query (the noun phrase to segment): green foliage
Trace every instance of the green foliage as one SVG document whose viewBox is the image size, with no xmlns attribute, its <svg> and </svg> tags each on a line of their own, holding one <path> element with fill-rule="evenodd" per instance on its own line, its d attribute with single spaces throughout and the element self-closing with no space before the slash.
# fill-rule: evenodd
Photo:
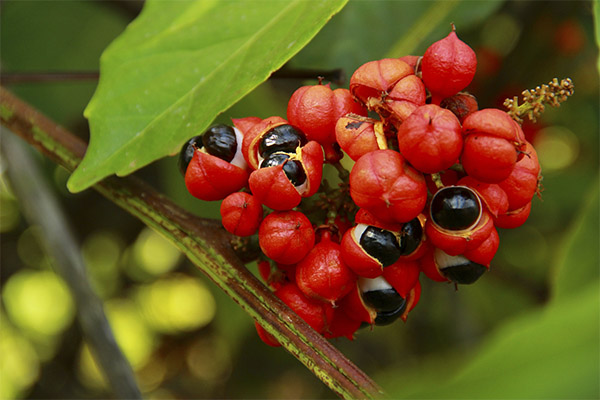
<svg viewBox="0 0 600 400">
<path fill-rule="evenodd" d="M 329 19 L 336 12 L 345 4 L 345 0 L 327 1 L 264 1 L 249 3 L 245 1 L 188 1 L 172 2 L 155 0 L 147 2 L 141 14 L 128 28 L 103 54 L 101 60 L 101 77 L 96 93 L 86 109 L 85 114 L 89 121 L 92 135 L 86 157 L 67 183 L 71 191 L 80 191 L 112 173 L 125 175 L 161 157 L 176 153 L 184 141 L 205 129 L 217 115 L 248 93 L 304 46 Z"/>
</svg>

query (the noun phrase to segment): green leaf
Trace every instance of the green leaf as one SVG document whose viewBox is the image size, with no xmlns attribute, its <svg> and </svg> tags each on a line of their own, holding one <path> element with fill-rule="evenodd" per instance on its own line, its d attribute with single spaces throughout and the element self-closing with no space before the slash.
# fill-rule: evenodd
<svg viewBox="0 0 600 400">
<path fill-rule="evenodd" d="M 594 281 L 561 302 L 554 302 L 548 307 L 521 315 L 494 332 L 467 365 L 462 367 L 451 359 L 438 363 L 437 368 L 430 368 L 426 373 L 421 369 L 415 372 L 416 377 L 397 376 L 389 383 L 391 398 L 526 398 L 599 399 L 599 335 L 600 309 L 598 299 L 599 281 Z"/>
<path fill-rule="evenodd" d="M 585 199 L 581 212 L 565 236 L 563 247 L 559 253 L 554 280 L 554 300 L 561 300 L 577 292 L 589 282 L 600 278 L 600 256 L 598 252 L 598 245 L 600 238 L 598 227 L 600 222 L 600 204 L 598 179 L 595 179 L 596 183 L 589 191 L 588 195 Z"/>
<path fill-rule="evenodd" d="M 97 90 L 85 111 L 91 130 L 90 144 L 85 157 L 68 182 L 69 189 L 74 192 L 81 191 L 110 174 L 125 175 L 163 156 L 177 153 L 185 140 L 203 131 L 216 116 L 248 93 L 281 66 L 307 43 L 333 15 L 343 7 L 347 0 L 307 0 L 221 1 L 213 0 L 179 1 L 149 0 L 138 18 L 107 49 L 101 57 L 101 77 Z"/>
</svg>

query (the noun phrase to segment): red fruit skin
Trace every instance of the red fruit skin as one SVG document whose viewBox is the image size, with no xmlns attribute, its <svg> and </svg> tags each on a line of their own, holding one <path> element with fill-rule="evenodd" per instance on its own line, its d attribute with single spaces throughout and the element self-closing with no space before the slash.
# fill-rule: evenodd
<svg viewBox="0 0 600 400">
<path fill-rule="evenodd" d="M 296 211 L 280 211 L 269 214 L 262 222 L 259 228 L 259 245 L 264 254 L 271 259 L 278 263 L 287 264 L 295 264 L 304 258 L 314 246 L 315 238 L 315 234 L 311 224 L 306 216 L 300 212 Z"/>
<path fill-rule="evenodd" d="M 509 203 L 508 197 L 504 190 L 497 184 L 492 184 L 481 182 L 472 177 L 468 176 L 460 179 L 457 183 L 457 185 L 471 188 L 478 194 L 480 198 L 494 218 L 508 211 Z"/>
<path fill-rule="evenodd" d="M 408 317 L 408 313 L 413 310 L 418 303 L 420 299 L 421 293 L 421 284 L 417 279 L 415 286 L 411 289 L 406 298 L 407 304 L 405 312 L 400 317 L 405 323 Z"/>
<path fill-rule="evenodd" d="M 220 211 L 222 223 L 227 231 L 235 235 L 243 237 L 253 235 L 257 231 L 263 216 L 263 211 L 261 203 L 248 193 L 242 192 L 237 192 L 229 195 L 223 200 L 220 207 Z"/>
<path fill-rule="evenodd" d="M 322 178 L 323 162 L 323 153 L 320 145 L 316 141 L 311 141 L 301 148 L 299 160 L 300 160 L 304 168 L 307 178 L 307 187 L 305 192 L 301 193 L 301 197 L 309 197 L 315 194 L 318 190 L 320 186 Z"/>
<path fill-rule="evenodd" d="M 406 261 L 400 260 L 395 263 L 383 269 L 383 276 L 387 281 L 402 297 L 406 299 L 410 291 L 417 284 L 420 272 L 419 264 L 415 261 Z"/>
<path fill-rule="evenodd" d="M 399 60 L 406 62 L 407 64 L 415 70 L 415 74 L 417 72 L 416 69 L 418 63 L 421 56 L 408 55 L 406 56 L 399 57 Z"/>
<path fill-rule="evenodd" d="M 258 335 L 261 340 L 266 344 L 272 347 L 280 347 L 281 345 L 275 338 L 275 337 L 266 331 L 259 323 L 255 321 L 255 327 Z"/>
<path fill-rule="evenodd" d="M 301 198 L 300 194 L 284 173 L 283 169 L 283 165 L 279 165 L 255 170 L 251 173 L 248 181 L 250 189 L 257 200 L 268 207 L 279 211 L 290 210 L 300 204 Z"/>
<path fill-rule="evenodd" d="M 478 110 L 478 104 L 475 96 L 465 92 L 449 97 L 444 99 L 440 104 L 441 107 L 447 109 L 457 116 L 457 117 L 462 125 L 465 118 L 474 112 Z"/>
<path fill-rule="evenodd" d="M 313 300 L 304 295 L 295 284 L 290 283 L 276 290 L 274 294 L 293 311 L 317 332 L 322 333 L 326 332 L 333 318 L 334 308 L 329 304 Z"/>
<path fill-rule="evenodd" d="M 340 308 L 346 313 L 349 318 L 372 325 L 375 323 L 375 319 L 377 315 L 376 311 L 366 306 L 361 295 L 360 287 L 359 287 L 358 282 L 340 302 Z"/>
<path fill-rule="evenodd" d="M 525 155 L 521 160 L 517 162 L 514 168 L 509 176 L 498 184 L 506 193 L 509 205 L 507 210 L 515 210 L 520 208 L 531 202 L 532 199 L 538 191 L 538 186 L 541 179 L 541 169 L 535 149 L 529 142 L 525 143 Z"/>
<path fill-rule="evenodd" d="M 488 238 L 476 248 L 472 250 L 467 251 L 462 255 L 470 260 L 474 262 L 485 266 L 489 268 L 491 262 L 496 253 L 499 246 L 499 236 L 497 231 L 494 227 L 491 232 Z"/>
<path fill-rule="evenodd" d="M 242 144 L 242 153 L 246 161 L 251 168 L 256 170 L 259 166 L 258 151 L 259 142 L 264 134 L 271 129 L 277 126 L 283 125 L 289 123 L 284 119 L 277 116 L 273 116 L 260 121 L 251 126 L 248 124 L 248 130 L 244 132 L 244 138 Z"/>
<path fill-rule="evenodd" d="M 518 227 L 524 224 L 528 218 L 531 210 L 531 202 L 526 204 L 526 205 L 519 209 L 510 211 L 505 214 L 500 215 L 496 218 L 494 222 L 496 227 L 507 229 L 513 229 Z"/>
<path fill-rule="evenodd" d="M 261 118 L 257 117 L 244 117 L 246 118 L 232 119 L 233 125 L 238 129 L 239 129 L 243 136 L 245 136 L 250 129 L 255 125 L 261 122 L 262 120 Z"/>
<path fill-rule="evenodd" d="M 369 108 L 370 99 L 374 99 L 378 102 L 395 86 L 398 81 L 407 76 L 414 74 L 413 68 L 403 61 L 399 59 L 394 59 L 388 58 L 365 63 L 354 72 L 350 80 L 350 91 L 354 97 L 359 100 Z"/>
<path fill-rule="evenodd" d="M 287 283 L 292 281 L 288 277 L 284 271 L 277 268 L 275 269 L 271 267 L 271 262 L 264 260 L 258 263 L 258 270 L 260 275 L 264 281 L 267 285 L 275 290 Z"/>
<path fill-rule="evenodd" d="M 416 217 L 424 208 L 427 198 L 427 191 L 424 176 L 409 166 L 398 152 L 391 150 L 377 150 L 364 155 L 355 163 L 350 174 L 350 194 L 356 205 L 365 209 L 381 220 L 397 222 L 406 222 Z"/>
<path fill-rule="evenodd" d="M 335 142 L 335 126 L 338 119 L 346 114 L 351 113 L 366 116 L 368 111 L 354 100 L 348 89 L 341 89 L 331 90 L 329 84 L 326 85 L 321 85 L 303 86 L 296 90 L 292 95 L 288 103 L 287 116 L 289 123 L 301 129 L 305 134 L 308 140 L 313 140 L 325 146 L 330 145 Z"/>
<path fill-rule="evenodd" d="M 331 303 L 333 305 L 342 297 L 348 293 L 357 280 L 356 276 L 344 262 L 341 255 L 341 248 L 339 244 L 332 242 L 327 236 L 313 248 L 304 259 L 299 262 L 296 269 L 296 283 L 301 291 L 310 298 Z"/>
<path fill-rule="evenodd" d="M 433 222 L 431 218 L 426 221 L 425 228 L 426 236 L 433 246 L 439 248 L 449 255 L 454 256 L 463 254 L 466 251 L 477 248 L 483 241 L 489 237 L 490 233 L 494 227 L 494 222 L 491 215 L 486 210 L 482 210 L 482 214 L 478 223 L 475 227 L 461 231 L 448 231 L 439 227 Z"/>
<path fill-rule="evenodd" d="M 387 147 L 384 136 L 380 135 L 379 140 L 373 123 L 362 119 L 347 115 L 338 119 L 335 128 L 336 140 L 343 151 L 347 153 L 352 160 L 356 161 L 362 156 L 372 151 Z"/>
<path fill-rule="evenodd" d="M 476 55 L 470 47 L 459 39 L 453 30 L 447 37 L 434 43 L 426 50 L 421 63 L 422 78 L 425 84 L 432 94 L 432 104 L 439 104 L 445 98 L 454 95 L 468 86 L 474 77 L 477 65 Z"/>
<path fill-rule="evenodd" d="M 359 209 L 355 216 L 355 223 L 369 225 L 394 232 L 399 232 L 402 228 L 403 224 L 394 222 L 384 221 L 377 218 L 371 213 L 364 209 Z"/>
<path fill-rule="evenodd" d="M 354 340 L 354 336 L 355 332 L 359 329 L 362 323 L 359 320 L 350 318 L 347 313 L 340 307 L 334 308 L 333 317 L 330 324 L 328 329 L 323 333 L 324 337 L 329 339 L 332 338 L 346 337 L 350 340 Z"/>
<path fill-rule="evenodd" d="M 184 178 L 186 186 L 190 194 L 199 199 L 207 201 L 213 201 L 223 199 L 230 194 L 238 191 L 248 184 L 248 172 L 219 158 L 203 152 L 199 150 L 196 150 L 187 168 L 186 173 Z"/>
<path fill-rule="evenodd" d="M 467 174 L 481 181 L 489 183 L 498 183 L 508 178 L 516 163 L 517 159 L 517 153 L 513 145 L 504 139 L 485 135 L 471 134 L 465 138 L 463 151 L 461 157 L 461 162 Z"/>
<path fill-rule="evenodd" d="M 368 278 L 375 278 L 383 274 L 383 266 L 378 260 L 366 253 L 356 240 L 354 233 L 355 227 L 346 232 L 342 237 L 341 246 L 341 255 L 344 262 L 356 275 Z"/>
<path fill-rule="evenodd" d="M 450 280 L 443 275 L 442 275 L 435 261 L 435 257 L 434 256 L 435 252 L 435 248 L 432 244 L 427 244 L 427 248 L 424 255 L 419 261 L 419 265 L 423 273 L 430 279 L 437 282 L 447 282 Z"/>
<path fill-rule="evenodd" d="M 406 160 L 419 171 L 429 174 L 436 173 L 449 168 L 456 163 L 462 151 L 463 141 L 460 122 L 457 117 L 451 112 L 436 105 L 430 104 L 418 108 L 401 124 L 397 128 L 398 144 L 400 151 Z"/>
<path fill-rule="evenodd" d="M 414 75 L 408 75 L 396 83 L 396 84 L 385 99 L 385 106 L 393 118 L 397 121 L 404 121 L 413 112 L 419 107 L 425 105 L 426 99 L 426 92 L 425 87 L 421 79 Z"/>
</svg>

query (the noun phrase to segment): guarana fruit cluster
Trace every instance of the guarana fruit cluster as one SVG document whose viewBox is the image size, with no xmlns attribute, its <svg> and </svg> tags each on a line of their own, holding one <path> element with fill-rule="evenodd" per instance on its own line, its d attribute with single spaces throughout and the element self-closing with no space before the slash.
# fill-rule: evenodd
<svg viewBox="0 0 600 400">
<path fill-rule="evenodd" d="M 474 51 L 457 37 L 454 28 L 447 37 L 431 45 L 422 56 L 409 56 L 371 61 L 359 67 L 351 76 L 349 89 L 333 89 L 322 84 L 301 87 L 290 97 L 286 119 L 276 116 L 263 119 L 252 117 L 233 119 L 233 126 L 216 125 L 183 145 L 179 161 L 189 193 L 203 200 L 221 200 L 222 225 L 232 234 L 243 237 L 256 234 L 264 257 L 258 260 L 259 272 L 278 297 L 324 337 L 352 337 L 363 325 L 386 325 L 406 317 L 420 300 L 420 274 L 435 281 L 471 284 L 487 271 L 500 243 L 496 228 L 516 228 L 526 221 L 541 178 L 535 148 L 526 141 L 520 125 L 501 109 L 479 109 L 475 96 L 463 91 L 474 77 L 477 61 Z M 322 178 L 324 165 L 338 170 L 341 181 L 335 188 Z M 257 324 L 258 335 L 268 344 L 278 346 L 276 339 Z M 349 173 L 339 163 L 344 155 L 355 161 Z"/>
</svg>

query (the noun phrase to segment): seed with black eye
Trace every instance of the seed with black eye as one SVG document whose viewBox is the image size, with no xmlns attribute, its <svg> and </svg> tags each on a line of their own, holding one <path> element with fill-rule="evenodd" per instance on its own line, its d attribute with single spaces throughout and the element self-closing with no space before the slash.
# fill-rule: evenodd
<svg viewBox="0 0 600 400">
<path fill-rule="evenodd" d="M 451 256 L 439 249 L 436 249 L 434 254 L 436 263 L 441 273 L 450 280 L 459 284 L 471 284 L 478 280 L 487 270 L 485 266 L 472 261 L 463 256 Z"/>
<path fill-rule="evenodd" d="M 461 186 L 451 186 L 440 189 L 432 198 L 430 212 L 432 221 L 440 227 L 447 230 L 454 231 L 464 230 L 473 227 L 478 221 L 481 215 L 481 203 L 477 194 L 469 188 Z"/>
<path fill-rule="evenodd" d="M 301 186 L 306 180 L 306 174 L 300 161 L 296 160 L 291 160 L 289 155 L 285 153 L 274 153 L 267 156 L 261 163 L 260 168 L 264 168 L 281 165 L 283 164 L 283 171 L 287 177 L 294 186 Z"/>
<path fill-rule="evenodd" d="M 360 246 L 364 249 L 366 253 L 378 260 L 384 268 L 396 262 L 401 255 L 401 249 L 397 237 L 392 232 L 372 226 L 368 226 L 361 235 L 359 242 Z"/>
<path fill-rule="evenodd" d="M 230 162 L 235 156 L 237 148 L 237 141 L 235 132 L 232 127 L 222 124 L 218 124 L 209 128 L 202 136 L 202 143 L 204 148 L 207 153 L 222 159 L 225 161 Z"/>
<path fill-rule="evenodd" d="M 383 326 L 388 325 L 392 323 L 398 319 L 404 312 L 406 308 L 406 301 L 401 306 L 394 310 L 390 311 L 386 311 L 378 312 L 375 321 L 375 325 L 379 326 Z"/>
<path fill-rule="evenodd" d="M 402 315 L 406 307 L 406 301 L 389 283 L 386 279 L 381 276 L 373 279 L 364 278 L 360 278 L 358 282 L 360 290 L 361 296 L 366 306 L 371 308 L 377 312 L 375 323 L 377 325 L 386 325 L 393 322 Z"/>
<path fill-rule="evenodd" d="M 297 148 L 307 144 L 307 139 L 303 132 L 291 125 L 287 124 L 277 126 L 271 129 L 262 136 L 259 144 L 258 151 L 261 157 L 265 157 L 275 152 L 295 152 Z"/>
<path fill-rule="evenodd" d="M 419 218 L 414 218 L 414 219 L 404 224 L 400 233 L 401 237 L 400 242 L 401 255 L 406 256 L 412 254 L 419 246 L 421 242 L 423 235 L 423 228 L 421 222 Z"/>
<path fill-rule="evenodd" d="M 179 155 L 178 164 L 179 169 L 181 173 L 185 176 L 187 168 L 193 157 L 195 150 L 202 147 L 202 136 L 194 136 L 185 143 L 182 147 Z"/>
</svg>

